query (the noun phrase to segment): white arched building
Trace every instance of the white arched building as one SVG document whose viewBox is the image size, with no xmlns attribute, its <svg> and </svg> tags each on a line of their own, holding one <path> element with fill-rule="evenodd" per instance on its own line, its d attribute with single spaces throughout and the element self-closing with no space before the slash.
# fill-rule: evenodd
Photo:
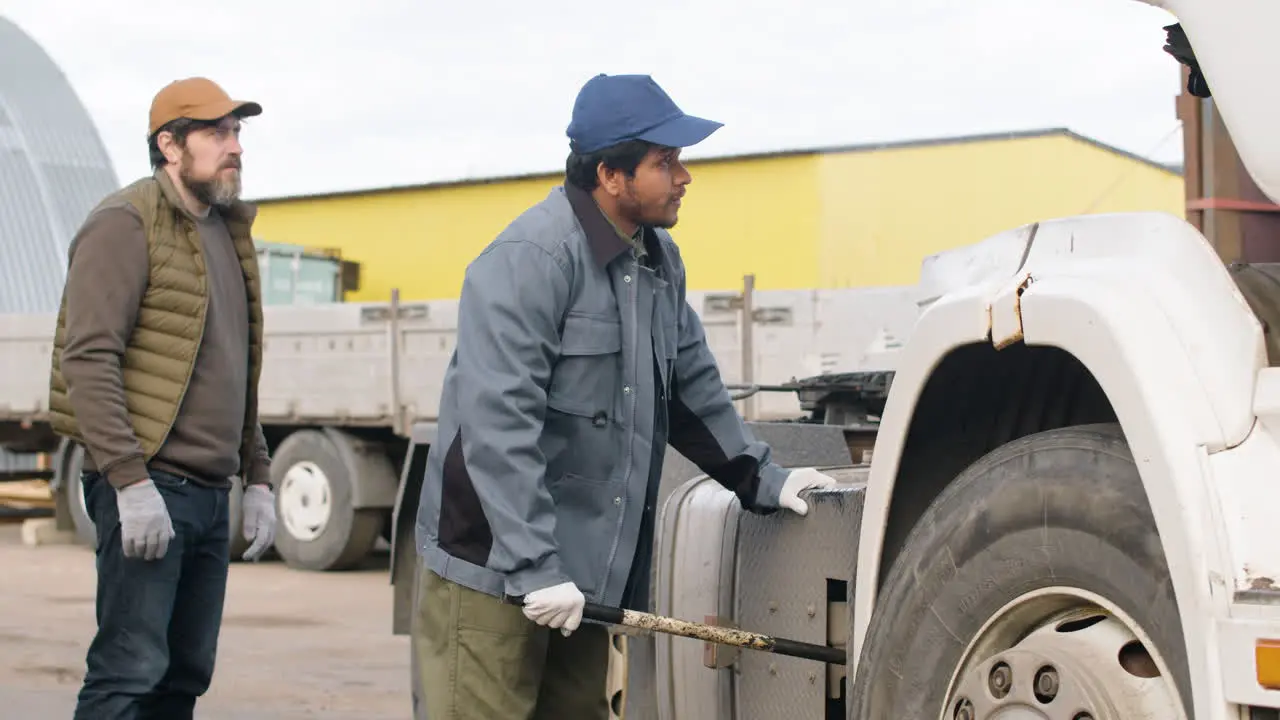
<svg viewBox="0 0 1280 720">
<path fill-rule="evenodd" d="M 97 202 L 120 185 L 94 124 L 64 74 L 36 42 L 14 24 L 0 16 L 0 313 L 56 312 L 66 273 L 66 251 L 77 229 Z"/>
<path fill-rule="evenodd" d="M 14 24 L 0 16 L 0 313 L 49 313 L 57 311 L 66 274 L 67 249 L 79 225 L 101 198 L 119 187 L 117 177 L 91 118 L 60 69 L 35 41 Z M 0 446 L 0 473 L 31 470 L 39 465 L 36 455 L 13 454 Z"/>
</svg>

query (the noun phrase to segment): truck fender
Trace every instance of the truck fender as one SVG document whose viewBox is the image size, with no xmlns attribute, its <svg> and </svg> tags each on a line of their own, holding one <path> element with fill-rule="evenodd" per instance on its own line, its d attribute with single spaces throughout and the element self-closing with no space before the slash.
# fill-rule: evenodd
<svg viewBox="0 0 1280 720">
<path fill-rule="evenodd" d="M 1001 349 L 1016 343 L 1060 349 L 1074 357 L 1093 375 L 1112 407 L 1135 456 L 1163 546 L 1179 608 L 1192 676 L 1212 679 L 1212 686 L 1196 689 L 1197 714 L 1205 713 L 1222 697 L 1212 628 L 1215 617 L 1225 617 L 1231 596 L 1225 579 L 1231 577 L 1215 496 L 1206 476 L 1209 455 L 1242 443 L 1254 425 L 1252 402 L 1254 382 L 1266 363 L 1261 328 L 1217 256 L 1193 227 L 1174 217 L 1154 212 L 1069 218 L 1021 228 L 985 241 L 926 261 L 922 286 L 936 293 L 902 352 L 877 438 L 864 511 L 854 596 L 850 662 L 856 663 L 875 604 L 889 513 L 909 427 L 927 381 L 948 353 L 968 344 L 987 343 Z"/>
</svg>

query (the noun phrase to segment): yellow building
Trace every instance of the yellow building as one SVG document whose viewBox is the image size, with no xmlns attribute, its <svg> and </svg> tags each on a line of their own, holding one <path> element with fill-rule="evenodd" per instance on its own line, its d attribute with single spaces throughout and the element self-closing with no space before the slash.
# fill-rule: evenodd
<svg viewBox="0 0 1280 720">
<path fill-rule="evenodd" d="M 674 233 L 688 267 L 691 291 L 740 289 L 743 274 L 754 273 L 758 290 L 914 284 L 922 258 L 1032 221 L 1077 214 L 1153 210 L 1184 216 L 1184 189 L 1180 172 L 1061 129 L 1041 131 L 699 160 L 688 163 L 694 178 Z M 457 297 L 467 263 L 513 218 L 562 181 L 561 173 L 536 176 L 255 200 L 260 209 L 256 232 L 260 240 L 337 249 L 345 259 L 360 263 L 360 289 L 346 295 L 350 301 L 386 300 L 395 286 L 405 301 Z"/>
</svg>

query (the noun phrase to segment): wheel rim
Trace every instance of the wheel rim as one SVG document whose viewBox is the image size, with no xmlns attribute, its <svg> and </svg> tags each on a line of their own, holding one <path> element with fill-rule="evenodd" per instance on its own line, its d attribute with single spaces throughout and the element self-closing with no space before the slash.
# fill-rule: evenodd
<svg viewBox="0 0 1280 720">
<path fill-rule="evenodd" d="M 286 529 L 292 537 L 304 542 L 315 540 L 323 533 L 331 514 L 331 487 L 326 474 L 313 462 L 304 461 L 293 464 L 285 473 L 278 493 L 281 519 Z"/>
<path fill-rule="evenodd" d="M 1092 593 L 1072 588 L 1048 588 L 1023 595 L 992 616 L 967 647 L 952 677 L 939 720 L 1117 720 L 1134 717 L 1186 718 L 1171 673 L 1148 636 L 1134 620 L 1110 603 Z"/>
</svg>

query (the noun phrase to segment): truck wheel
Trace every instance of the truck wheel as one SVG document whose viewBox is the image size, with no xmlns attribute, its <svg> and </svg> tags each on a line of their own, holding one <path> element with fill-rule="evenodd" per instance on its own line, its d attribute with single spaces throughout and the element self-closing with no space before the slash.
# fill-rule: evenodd
<svg viewBox="0 0 1280 720">
<path fill-rule="evenodd" d="M 1004 444 L 968 468 L 935 500 L 914 528 L 881 589 L 858 665 L 851 719 L 932 718 L 979 720 L 1007 715 L 1071 720 L 1140 717 L 1192 717 L 1189 677 L 1178 610 L 1161 545 L 1134 460 L 1117 425 L 1059 428 Z"/>
<path fill-rule="evenodd" d="M 272 460 L 272 481 L 276 488 L 278 522 L 275 547 L 288 566 L 299 569 L 325 571 L 348 569 L 362 560 L 371 550 L 379 535 L 385 512 L 378 509 L 355 510 L 352 505 L 353 478 L 331 440 L 318 430 L 300 430 L 289 435 L 278 445 Z"/>
</svg>

